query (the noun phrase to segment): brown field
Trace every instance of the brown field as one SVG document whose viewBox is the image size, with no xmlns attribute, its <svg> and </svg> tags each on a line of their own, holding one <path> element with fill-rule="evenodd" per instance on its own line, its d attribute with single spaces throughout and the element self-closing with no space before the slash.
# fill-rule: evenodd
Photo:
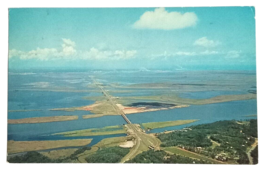
<svg viewBox="0 0 267 172">
<path fill-rule="evenodd" d="M 12 141 L 14 140 L 8 141 L 7 149 L 8 153 L 9 154 L 22 152 L 33 151 L 44 150 L 48 149 L 64 147 L 84 146 L 89 144 L 92 140 L 93 139 L 77 139 L 73 140 L 62 140 L 44 141 Z"/>
<path fill-rule="evenodd" d="M 8 119 L 8 124 L 14 124 L 31 123 L 40 123 L 53 122 L 60 121 L 77 120 L 78 118 L 78 116 L 54 116 L 50 117 L 37 117 L 31 118 L 15 119 Z"/>
</svg>

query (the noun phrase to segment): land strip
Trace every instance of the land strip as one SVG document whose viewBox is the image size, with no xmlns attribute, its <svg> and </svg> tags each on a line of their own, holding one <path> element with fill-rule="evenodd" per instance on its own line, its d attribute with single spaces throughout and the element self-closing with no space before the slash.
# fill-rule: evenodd
<svg viewBox="0 0 267 172">
<path fill-rule="evenodd" d="M 114 126 L 109 126 L 101 128 L 94 128 L 81 130 L 77 130 L 65 132 L 58 133 L 52 134 L 55 135 L 63 135 L 67 137 L 76 136 L 91 136 L 104 135 L 121 134 L 134 131 L 130 129 L 129 129 L 127 125 L 123 126 L 121 125 L 118 125 Z M 193 120 L 182 120 L 172 121 L 158 122 L 144 123 L 140 124 L 143 125 L 145 129 L 151 129 L 162 128 L 166 127 L 182 125 L 192 123 L 199 120 L 195 119 L 191 119 Z M 140 129 L 138 124 L 137 129 L 138 127 L 141 132 L 141 127 Z"/>
<path fill-rule="evenodd" d="M 167 147 L 162 149 L 168 153 L 173 154 L 177 154 L 191 158 L 196 159 L 203 160 L 217 164 L 224 164 L 226 163 L 210 158 L 196 153 L 177 147 Z"/>
<path fill-rule="evenodd" d="M 136 101 L 134 102 L 141 101 L 145 101 L 143 100 L 150 101 L 154 101 L 164 103 L 173 103 L 177 105 L 199 105 L 208 104 L 225 102 L 232 101 L 243 100 L 256 99 L 256 95 L 254 94 L 243 94 L 241 95 L 223 95 L 214 97 L 207 99 L 194 99 L 182 98 L 178 96 L 174 95 L 167 95 L 149 96 L 145 96 L 127 97 L 123 97 L 119 99 L 118 98 L 118 102 L 124 105 L 127 104 L 132 103 L 134 99 Z"/>
<path fill-rule="evenodd" d="M 194 119 L 192 120 L 181 120 L 173 121 L 157 122 L 145 123 L 141 124 L 143 125 L 145 129 L 149 129 L 162 128 L 166 127 L 175 126 L 187 124 L 192 123 L 197 121 L 199 120 Z"/>
<path fill-rule="evenodd" d="M 255 149 L 258 144 L 258 138 L 255 138 L 255 142 L 252 144 L 250 149 L 248 149 L 247 154 L 249 160 L 249 164 L 253 164 L 253 157 L 251 156 L 251 152 Z"/>
<path fill-rule="evenodd" d="M 44 123 L 51 122 L 62 121 L 77 120 L 78 118 L 78 116 L 54 116 L 50 117 L 37 117 L 31 118 L 15 119 L 8 119 L 8 124 L 16 124 L 33 123 Z"/>
<path fill-rule="evenodd" d="M 8 154 L 24 152 L 33 151 L 44 150 L 56 148 L 67 147 L 76 147 L 88 145 L 90 142 L 91 144 L 92 139 L 75 139 L 73 140 L 64 140 L 38 141 L 14 141 L 12 140 L 8 141 L 7 149 L 8 153 Z"/>
<path fill-rule="evenodd" d="M 87 163 L 88 162 L 84 159 L 87 158 L 89 156 L 90 156 L 97 152 L 98 149 L 99 151 L 99 148 L 105 148 L 109 147 L 118 146 L 121 144 L 122 144 L 126 141 L 128 137 L 114 137 L 110 138 L 107 138 L 102 140 L 96 144 L 91 147 L 91 150 L 87 150 L 81 154 L 77 155 L 79 162 L 83 163 Z"/>
<path fill-rule="evenodd" d="M 58 150 L 44 151 L 42 151 L 38 152 L 50 158 L 51 159 L 61 159 L 66 158 L 70 156 L 72 154 L 77 150 L 79 149 L 75 148 L 72 148 L 74 149 L 69 148 L 71 149 L 62 149 Z"/>
<path fill-rule="evenodd" d="M 91 136 L 102 135 L 106 135 L 119 134 L 126 133 L 126 131 L 124 127 L 122 126 L 106 126 L 108 127 L 101 128 L 97 128 L 81 130 L 72 131 L 59 133 L 53 134 L 54 135 L 63 135 L 67 137 L 78 136 Z"/>
</svg>

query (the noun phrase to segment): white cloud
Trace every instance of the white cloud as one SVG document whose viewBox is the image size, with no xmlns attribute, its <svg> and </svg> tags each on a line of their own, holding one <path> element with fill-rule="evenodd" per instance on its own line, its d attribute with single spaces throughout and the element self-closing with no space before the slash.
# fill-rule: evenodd
<svg viewBox="0 0 267 172">
<path fill-rule="evenodd" d="M 38 48 L 37 49 L 29 51 L 30 52 L 24 52 L 19 50 L 13 49 L 9 51 L 9 58 L 15 57 L 19 57 L 19 58 L 24 60 L 27 59 L 32 59 L 47 60 L 52 56 L 56 56 L 58 55 L 58 51 L 56 49 L 50 48 L 52 49 L 46 48 L 42 49 Z"/>
<path fill-rule="evenodd" d="M 205 50 L 207 51 L 197 52 L 193 52 L 183 51 L 179 51 L 174 53 L 170 53 L 164 52 L 163 54 L 153 55 L 152 54 L 152 58 L 155 57 L 166 57 L 164 58 L 168 57 L 183 56 L 200 56 L 207 55 L 205 56 L 220 54 L 218 51 L 211 51 Z"/>
<path fill-rule="evenodd" d="M 210 40 L 205 37 L 201 37 L 203 38 L 200 38 L 194 42 L 194 45 L 206 47 L 206 48 L 209 47 L 215 47 L 219 45 L 221 43 L 218 41 Z"/>
<path fill-rule="evenodd" d="M 102 51 L 98 49 L 93 47 L 88 51 L 83 54 L 83 59 L 100 59 L 98 60 L 105 59 L 117 59 L 115 60 L 122 59 L 126 59 L 133 58 L 137 52 L 136 50 L 127 50 L 129 51 L 123 50 L 107 51 Z"/>
<path fill-rule="evenodd" d="M 23 60 L 30 59 L 46 60 L 65 59 L 74 59 L 72 58 L 79 59 L 126 59 L 133 58 L 137 52 L 136 50 L 118 50 L 110 51 L 100 50 L 96 48 L 92 47 L 89 51 L 78 51 L 75 49 L 76 43 L 68 39 L 63 38 L 62 49 L 58 50 L 54 48 L 42 48 L 44 49 L 39 48 L 26 52 L 14 49 L 10 50 L 9 51 L 9 58 L 17 57 Z"/>
<path fill-rule="evenodd" d="M 72 56 L 76 54 L 75 46 L 75 42 L 74 42 L 69 39 L 62 38 L 63 43 L 62 46 L 62 50 L 58 50 L 54 48 L 37 48 L 37 49 L 26 52 L 14 49 L 10 50 L 9 51 L 9 58 L 15 57 L 19 57 L 21 59 L 34 59 L 43 60 L 56 59 L 53 57 L 57 57 L 66 58 Z"/>
<path fill-rule="evenodd" d="M 226 54 L 226 58 L 236 58 L 240 57 L 240 55 L 241 51 L 230 51 Z"/>
<path fill-rule="evenodd" d="M 202 52 L 199 54 L 206 55 L 210 55 L 219 54 L 219 52 L 217 51 L 211 51 L 207 50 Z"/>
<path fill-rule="evenodd" d="M 173 56 L 177 55 L 180 56 L 194 56 L 198 54 L 194 52 L 177 52 L 172 55 Z"/>
<path fill-rule="evenodd" d="M 67 56 L 74 55 L 76 53 L 75 46 L 75 42 L 74 42 L 69 39 L 67 39 L 63 38 L 62 41 L 63 39 L 62 50 L 62 54 L 63 56 Z"/>
<path fill-rule="evenodd" d="M 167 30 L 180 29 L 188 27 L 195 26 L 197 22 L 198 19 L 195 13 L 191 12 L 187 12 L 183 14 L 178 12 L 169 12 L 164 9 L 166 8 L 157 8 L 153 11 L 148 11 L 143 14 L 140 18 L 139 20 L 134 23 L 133 27 L 137 29 L 158 29 Z"/>
</svg>

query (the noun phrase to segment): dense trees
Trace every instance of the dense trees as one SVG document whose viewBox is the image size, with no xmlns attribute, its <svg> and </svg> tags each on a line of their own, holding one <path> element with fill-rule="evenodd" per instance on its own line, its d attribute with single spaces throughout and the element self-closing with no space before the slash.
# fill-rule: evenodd
<svg viewBox="0 0 267 172">
<path fill-rule="evenodd" d="M 58 162 L 53 160 L 52 160 L 45 156 L 37 152 L 33 151 L 34 152 L 28 152 L 25 154 L 20 156 L 16 156 L 9 159 L 8 162 L 13 163 L 49 163 Z"/>
<path fill-rule="evenodd" d="M 99 150 L 94 154 L 86 158 L 86 161 L 90 163 L 116 163 L 120 162 L 120 161 L 125 155 L 129 153 L 129 149 L 123 148 L 117 146 L 115 147 L 104 148 Z"/>
<path fill-rule="evenodd" d="M 159 134 L 158 137 L 162 142 L 161 147 L 173 146 L 177 146 L 182 147 L 188 150 L 197 152 L 213 158 L 225 161 L 229 160 L 236 161 L 242 164 L 248 164 L 249 162 L 246 152 L 247 148 L 253 144 L 257 135 L 257 120 L 253 119 L 249 121 L 220 121 L 209 124 L 205 124 L 193 126 L 188 129 L 186 129 L 166 134 Z M 211 148 L 212 141 L 216 143 L 215 147 Z M 197 149 L 197 147 L 201 147 L 201 149 Z"/>
<path fill-rule="evenodd" d="M 27 154 L 15 156 L 9 159 L 8 158 L 8 162 L 13 163 L 58 163 L 67 162 L 71 162 L 71 160 L 73 160 L 77 159 L 77 155 L 82 153 L 87 150 L 89 150 L 92 148 L 90 147 L 82 147 L 74 152 L 70 157 L 67 157 L 63 159 L 59 159 L 53 160 L 45 156 L 40 153 L 35 151 L 29 152 L 25 153 Z"/>
<path fill-rule="evenodd" d="M 148 150 L 150 151 L 143 152 L 131 160 L 126 162 L 127 163 L 174 163 L 189 164 L 194 164 L 192 163 L 200 164 L 204 164 L 208 162 L 198 160 L 194 160 L 190 158 L 182 156 L 176 155 L 170 155 L 166 153 L 167 152 L 160 150 L 161 151 Z"/>
<path fill-rule="evenodd" d="M 257 136 L 257 120 L 250 120 L 248 121 L 220 121 L 209 124 L 205 124 L 193 126 L 192 127 L 166 134 L 164 133 L 158 135 L 158 137 L 162 142 L 161 146 L 163 147 L 176 146 L 211 157 L 212 158 L 223 161 L 236 162 L 240 164 L 248 164 L 249 160 L 247 155 L 247 151 L 252 144 L 254 143 Z M 161 150 L 159 151 L 149 150 L 138 155 L 127 163 L 208 163 L 205 161 L 195 160 L 187 157 L 176 155 L 171 155 Z M 53 160 L 37 152 L 29 152 L 23 155 L 13 157 L 7 160 L 12 163 L 51 163 L 72 162 L 76 162 L 77 156 L 87 150 L 92 149 L 89 147 L 84 147 L 77 150 L 69 157 L 62 159 Z M 101 148 L 93 154 L 87 157 L 86 161 L 90 163 L 118 163 L 125 155 L 129 153 L 129 149 L 123 148 L 116 146 L 117 147 Z M 254 165 L 258 163 L 258 145 L 251 153 Z"/>
<path fill-rule="evenodd" d="M 253 159 L 253 164 L 258 164 L 258 146 L 256 146 L 256 147 L 251 153 L 251 155 Z"/>
<path fill-rule="evenodd" d="M 70 159 L 73 159 L 71 160 L 76 159 L 77 159 L 77 155 L 82 153 L 87 150 L 90 150 L 92 148 L 90 147 L 85 147 L 87 146 L 83 147 L 77 150 L 72 154 L 71 153 Z"/>
</svg>

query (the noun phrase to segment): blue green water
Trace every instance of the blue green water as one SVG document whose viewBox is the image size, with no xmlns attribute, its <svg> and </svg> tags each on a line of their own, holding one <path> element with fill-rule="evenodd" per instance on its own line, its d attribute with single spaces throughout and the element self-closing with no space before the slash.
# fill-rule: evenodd
<svg viewBox="0 0 267 172">
<path fill-rule="evenodd" d="M 257 105 L 256 107 L 257 101 L 255 100 L 243 100 L 241 101 L 236 101 L 220 103 L 201 105 L 193 105 L 189 107 L 185 108 L 172 109 L 167 111 L 162 111 L 148 112 L 140 113 L 132 115 L 128 115 L 129 120 L 134 123 L 160 122 L 162 121 L 185 120 L 192 119 L 196 119 L 200 120 L 190 124 L 172 127 L 168 127 L 156 129 L 154 129 L 150 132 L 158 133 L 156 132 L 162 132 L 168 130 L 180 129 L 187 126 L 213 122 L 223 120 L 235 120 L 255 118 L 257 117 L 246 117 L 246 115 L 253 115 L 257 114 Z"/>
<path fill-rule="evenodd" d="M 84 99 L 84 97 L 101 95 L 96 88 L 92 87 L 92 82 L 89 76 L 93 76 L 104 85 L 104 89 L 109 90 L 113 96 L 125 97 L 130 96 L 146 96 L 167 94 L 170 95 L 176 95 L 185 98 L 203 99 L 221 95 L 238 94 L 247 94 L 249 90 L 256 89 L 256 74 L 252 71 L 240 71 L 236 72 L 232 71 L 178 71 L 174 72 L 151 71 L 146 72 L 134 71 L 101 71 L 63 72 L 58 71 L 40 72 L 32 71 L 28 72 L 9 72 L 8 110 L 25 110 L 38 109 L 41 111 L 32 111 L 8 112 L 8 119 L 17 119 L 35 117 L 57 116 L 68 115 L 77 115 L 79 120 L 46 123 L 26 124 L 8 124 L 8 140 L 49 140 L 64 139 L 59 136 L 51 136 L 51 134 L 61 132 L 91 128 L 101 128 L 107 126 L 126 124 L 121 116 L 106 116 L 98 118 L 83 119 L 82 115 L 90 114 L 90 111 L 76 111 L 72 112 L 62 111 L 50 111 L 50 109 L 57 108 L 78 107 L 93 104 L 94 101 Z M 197 122 L 185 125 L 152 130 L 151 132 L 160 132 L 167 130 L 179 129 L 194 124 L 208 123 L 220 120 L 243 119 L 250 119 L 244 115 L 252 115 L 257 114 L 257 100 L 244 100 L 242 101 L 237 101 L 204 105 L 195 105 L 185 108 L 141 113 L 128 115 L 128 118 L 134 123 L 140 123 L 192 119 L 200 119 Z M 148 83 L 167 83 L 174 86 L 166 88 L 143 88 L 136 86 L 132 88 L 132 84 L 145 84 Z M 93 143 L 102 139 L 104 136 L 93 136 L 95 137 Z M 122 90 L 130 91 L 122 93 L 116 92 Z M 113 137 L 115 135 L 105 136 L 106 137 Z"/>
</svg>

